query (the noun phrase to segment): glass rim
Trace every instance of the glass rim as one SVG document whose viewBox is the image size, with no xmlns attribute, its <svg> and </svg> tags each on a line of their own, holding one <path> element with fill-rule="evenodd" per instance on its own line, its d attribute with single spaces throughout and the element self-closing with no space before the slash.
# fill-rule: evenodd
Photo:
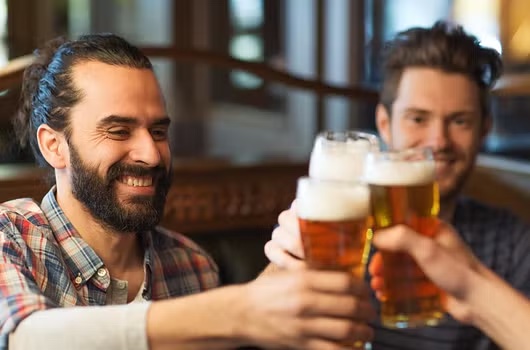
<svg viewBox="0 0 530 350">
<path fill-rule="evenodd" d="M 366 154 L 366 159 L 374 159 L 374 158 L 382 160 L 407 160 L 405 157 L 413 155 L 424 155 L 424 158 L 420 159 L 414 159 L 414 161 L 434 161 L 434 152 L 432 147 L 412 147 L 410 148 L 401 149 L 397 149 L 375 150 L 370 152 Z"/>
<path fill-rule="evenodd" d="M 362 179 L 345 180 L 325 179 L 312 177 L 308 175 L 303 175 L 305 176 L 300 176 L 297 180 L 297 185 L 301 182 L 306 182 L 326 184 L 335 185 L 342 187 L 346 186 L 350 187 L 351 186 L 367 186 L 366 182 L 362 181 Z"/>
<path fill-rule="evenodd" d="M 349 130 L 339 131 L 325 130 L 318 133 L 316 137 L 318 139 L 323 139 L 326 141 L 331 141 L 344 142 L 351 138 L 355 141 L 360 139 L 361 140 L 365 140 L 369 141 L 371 145 L 379 146 L 379 139 L 377 135 L 366 131 L 356 130 Z M 339 138 L 333 138 L 339 135 L 343 137 Z"/>
</svg>

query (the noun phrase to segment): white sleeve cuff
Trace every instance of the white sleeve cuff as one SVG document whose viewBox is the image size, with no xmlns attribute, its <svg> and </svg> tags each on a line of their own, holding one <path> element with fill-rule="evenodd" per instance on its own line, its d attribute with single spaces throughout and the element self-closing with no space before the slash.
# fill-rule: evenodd
<svg viewBox="0 0 530 350">
<path fill-rule="evenodd" d="M 135 303 L 125 305 L 60 308 L 35 312 L 19 324 L 14 333 L 9 336 L 9 350 L 59 350 L 66 349 L 89 350 L 98 349 L 121 350 L 148 350 L 148 343 L 146 331 L 147 312 L 151 302 Z"/>
</svg>

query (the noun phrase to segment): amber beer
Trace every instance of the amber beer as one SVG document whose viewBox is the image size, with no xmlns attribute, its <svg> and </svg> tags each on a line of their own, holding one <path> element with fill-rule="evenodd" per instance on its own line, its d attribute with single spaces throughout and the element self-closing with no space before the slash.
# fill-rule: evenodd
<svg viewBox="0 0 530 350">
<path fill-rule="evenodd" d="M 398 224 L 405 224 L 422 234 L 428 236 L 434 235 L 437 227 L 437 217 L 439 210 L 439 198 L 438 189 L 435 179 L 435 166 L 430 149 L 415 149 L 399 152 L 382 152 L 370 154 L 367 158 L 364 178 L 370 187 L 372 206 L 376 229 L 383 228 Z M 436 325 L 444 314 L 441 302 L 441 292 L 433 283 L 429 281 L 414 261 L 408 254 L 383 252 L 384 274 L 386 297 L 382 302 L 381 321 L 385 326 L 393 328 L 404 328 L 425 325 Z"/>
<path fill-rule="evenodd" d="M 297 207 L 301 236 L 304 248 L 306 261 L 309 267 L 315 269 L 345 271 L 352 273 L 356 277 L 363 278 L 367 254 L 367 229 L 371 224 L 369 188 L 365 185 L 353 182 L 344 182 L 326 181 L 305 177 L 298 180 L 297 199 Z"/>
</svg>

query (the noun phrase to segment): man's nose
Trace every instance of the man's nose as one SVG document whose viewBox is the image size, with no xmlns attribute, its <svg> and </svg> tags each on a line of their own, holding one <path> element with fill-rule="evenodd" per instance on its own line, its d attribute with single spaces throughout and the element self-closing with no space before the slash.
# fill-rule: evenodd
<svg viewBox="0 0 530 350">
<path fill-rule="evenodd" d="M 427 146 L 431 147 L 435 151 L 439 150 L 443 150 L 449 147 L 451 143 L 448 126 L 444 122 L 440 121 L 439 122 L 433 123 L 430 128 L 428 135 Z"/>
<path fill-rule="evenodd" d="M 155 167 L 159 165 L 161 160 L 161 156 L 160 151 L 156 143 L 151 134 L 147 131 L 142 132 L 134 138 L 130 155 L 131 160 L 137 163 L 142 163 L 150 167 Z"/>
</svg>

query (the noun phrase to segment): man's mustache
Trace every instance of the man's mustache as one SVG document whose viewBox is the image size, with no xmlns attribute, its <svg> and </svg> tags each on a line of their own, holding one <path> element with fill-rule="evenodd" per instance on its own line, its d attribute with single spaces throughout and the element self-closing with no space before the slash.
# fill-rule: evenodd
<svg viewBox="0 0 530 350">
<path fill-rule="evenodd" d="M 433 153 L 433 157 L 435 161 L 451 161 L 456 159 L 457 158 L 457 154 L 454 151 L 450 150 L 439 150 L 441 151 L 436 151 Z"/>
<path fill-rule="evenodd" d="M 163 165 L 160 165 L 156 167 L 146 167 L 138 165 L 134 165 L 122 163 L 117 163 L 110 167 L 107 173 L 107 179 L 109 183 L 117 179 L 122 176 L 131 176 L 144 177 L 151 176 L 154 181 L 159 180 L 165 180 L 169 176 L 167 171 Z"/>
</svg>

